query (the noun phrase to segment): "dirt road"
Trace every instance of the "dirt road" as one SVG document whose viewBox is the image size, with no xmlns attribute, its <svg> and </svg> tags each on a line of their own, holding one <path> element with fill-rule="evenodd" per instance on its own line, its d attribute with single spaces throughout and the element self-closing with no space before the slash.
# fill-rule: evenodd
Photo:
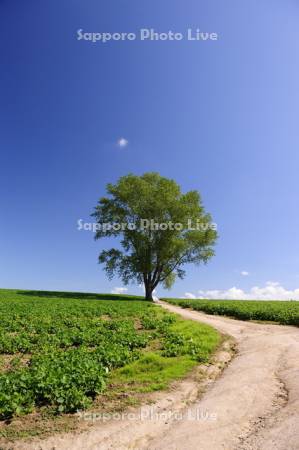
<svg viewBox="0 0 299 450">
<path fill-rule="evenodd" d="M 251 323 L 218 316 L 209 316 L 195 311 L 187 310 L 164 304 L 165 308 L 178 313 L 185 318 L 196 320 L 212 325 L 220 331 L 231 335 L 237 340 L 239 353 L 222 375 L 205 395 L 198 404 L 192 405 L 192 409 L 200 407 L 217 413 L 217 420 L 213 423 L 208 421 L 196 423 L 185 420 L 176 424 L 173 430 L 151 442 L 147 449 L 190 449 L 216 450 L 221 449 L 230 450 L 235 449 L 274 450 L 292 450 L 299 449 L 299 330 L 293 327 Z"/>
<path fill-rule="evenodd" d="M 183 383 L 180 392 L 163 394 L 154 408 L 166 412 L 170 407 L 178 409 L 180 402 L 184 412 L 183 416 L 175 419 L 155 418 L 150 420 L 136 419 L 126 419 L 119 421 L 96 425 L 87 433 L 52 437 L 45 441 L 29 445 L 20 444 L 16 449 L 99 450 L 113 449 L 166 450 L 299 450 L 299 329 L 287 326 L 250 323 L 217 316 L 211 316 L 159 302 L 161 306 L 186 318 L 210 324 L 222 332 L 234 337 L 238 346 L 238 354 L 224 371 L 199 400 L 190 394 L 192 386 Z M 186 391 L 189 396 L 189 407 L 184 404 Z"/>
</svg>

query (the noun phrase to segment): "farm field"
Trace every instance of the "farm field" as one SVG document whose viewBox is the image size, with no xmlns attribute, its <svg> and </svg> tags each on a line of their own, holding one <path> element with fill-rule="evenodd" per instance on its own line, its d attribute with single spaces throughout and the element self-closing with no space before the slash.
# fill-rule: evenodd
<svg viewBox="0 0 299 450">
<path fill-rule="evenodd" d="M 208 314 L 217 315 L 222 315 L 236 318 L 242 320 L 250 320 L 276 322 L 280 324 L 299 326 L 299 302 L 293 301 L 249 301 L 225 300 L 177 299 L 164 298 L 163 301 L 185 308 L 191 308 L 198 311 L 202 311 Z"/>
<path fill-rule="evenodd" d="M 22 436 L 14 427 L 14 419 L 30 417 L 55 417 L 73 414 L 77 411 L 93 407 L 99 409 L 111 401 L 112 407 L 125 394 L 127 403 L 137 401 L 138 395 L 165 388 L 174 380 L 181 378 L 197 364 L 208 361 L 220 342 L 220 334 L 210 326 L 184 320 L 178 316 L 138 297 L 91 294 L 32 291 L 0 290 L 0 420 L 0 437 Z M 4 421 L 10 421 L 10 426 L 4 426 Z M 31 433 L 25 428 L 24 435 Z"/>
</svg>

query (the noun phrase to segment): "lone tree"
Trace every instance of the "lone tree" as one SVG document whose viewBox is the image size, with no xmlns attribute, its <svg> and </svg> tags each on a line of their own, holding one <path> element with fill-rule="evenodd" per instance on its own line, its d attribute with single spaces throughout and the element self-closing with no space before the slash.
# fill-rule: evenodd
<svg viewBox="0 0 299 450">
<path fill-rule="evenodd" d="M 175 181 L 161 176 L 157 173 L 146 173 L 140 177 L 130 174 L 120 178 L 116 184 L 107 184 L 107 190 L 108 196 L 100 199 L 92 215 L 96 218 L 97 228 L 95 239 L 106 237 L 120 238 L 117 247 L 122 247 L 102 251 L 99 256 L 99 263 L 105 264 L 105 269 L 110 279 L 115 275 L 119 276 L 125 285 L 131 282 L 143 283 L 145 287 L 145 296 L 147 300 L 152 300 L 153 291 L 161 282 L 165 288 L 170 288 L 177 277 L 182 279 L 186 273 L 181 267 L 188 263 L 205 263 L 214 255 L 213 246 L 217 237 L 217 233 L 209 215 L 205 211 L 201 201 L 200 194 L 196 191 L 190 191 L 183 194 L 179 186 Z"/>
</svg>

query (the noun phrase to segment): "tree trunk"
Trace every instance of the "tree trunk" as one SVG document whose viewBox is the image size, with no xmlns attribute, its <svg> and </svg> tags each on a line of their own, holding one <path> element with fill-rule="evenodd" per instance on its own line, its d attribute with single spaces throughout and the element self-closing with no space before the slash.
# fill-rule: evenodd
<svg viewBox="0 0 299 450">
<path fill-rule="evenodd" d="M 151 285 L 150 284 L 146 284 L 145 287 L 145 299 L 148 301 L 153 301 L 153 299 L 152 295 L 153 289 Z"/>
</svg>

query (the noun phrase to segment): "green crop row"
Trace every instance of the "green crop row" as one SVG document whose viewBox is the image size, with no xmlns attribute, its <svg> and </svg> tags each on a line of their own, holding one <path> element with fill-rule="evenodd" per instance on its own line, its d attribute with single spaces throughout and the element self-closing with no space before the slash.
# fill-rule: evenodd
<svg viewBox="0 0 299 450">
<path fill-rule="evenodd" d="M 287 325 L 292 325 L 299 326 L 299 302 L 293 301 L 261 301 L 215 300 L 206 300 L 196 299 L 192 300 L 182 299 L 163 299 L 172 304 L 180 306 L 184 308 L 192 308 L 192 309 L 205 312 L 209 314 L 222 315 L 233 317 L 243 320 L 269 321 Z"/>
</svg>

